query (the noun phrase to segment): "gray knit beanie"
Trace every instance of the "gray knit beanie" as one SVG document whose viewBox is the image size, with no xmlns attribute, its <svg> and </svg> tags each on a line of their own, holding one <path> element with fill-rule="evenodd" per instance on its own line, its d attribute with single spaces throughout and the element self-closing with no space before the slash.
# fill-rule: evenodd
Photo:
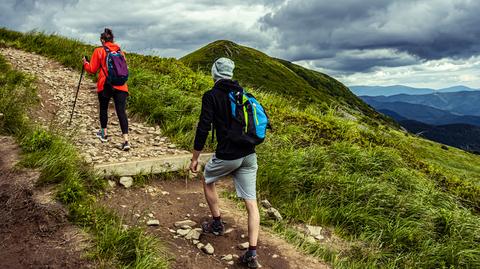
<svg viewBox="0 0 480 269">
<path fill-rule="evenodd" d="M 215 61 L 215 63 L 213 64 L 211 72 L 212 72 L 212 76 L 215 81 L 217 81 L 221 79 L 232 79 L 233 75 L 233 71 L 235 67 L 235 66 L 234 62 L 230 59 L 222 57 Z"/>
</svg>

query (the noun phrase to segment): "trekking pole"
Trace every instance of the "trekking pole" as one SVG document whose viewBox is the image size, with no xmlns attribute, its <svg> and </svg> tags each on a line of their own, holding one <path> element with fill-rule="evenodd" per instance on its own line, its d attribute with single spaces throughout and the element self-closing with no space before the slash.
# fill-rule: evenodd
<svg viewBox="0 0 480 269">
<path fill-rule="evenodd" d="M 70 119 L 68 124 L 70 127 L 72 120 L 76 103 L 78 96 L 79 91 L 82 78 L 83 78 L 84 70 L 84 65 L 82 64 L 81 76 L 80 77 L 78 84 L 77 89 L 73 106 Z M 85 56 L 87 59 L 87 60 L 89 59 Z"/>
</svg>

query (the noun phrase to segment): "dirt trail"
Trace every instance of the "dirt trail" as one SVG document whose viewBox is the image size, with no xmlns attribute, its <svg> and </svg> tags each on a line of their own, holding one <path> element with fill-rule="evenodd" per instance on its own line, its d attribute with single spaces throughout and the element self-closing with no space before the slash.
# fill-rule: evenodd
<svg viewBox="0 0 480 269">
<path fill-rule="evenodd" d="M 0 268 L 13 268 L 17 269 L 26 268 L 93 268 L 92 264 L 82 257 L 85 253 L 85 249 L 88 245 L 87 237 L 82 231 L 68 223 L 63 207 L 54 201 L 48 189 L 39 189 L 34 187 L 34 183 L 38 180 L 39 172 L 13 167 L 19 158 L 19 150 L 11 137 L 0 137 L 0 186 Z"/>
<path fill-rule="evenodd" d="M 119 148 L 122 141 L 120 128 L 112 103 L 109 112 L 109 123 L 108 127 L 111 140 L 107 143 L 101 143 L 94 135 L 99 130 L 98 111 L 98 97 L 96 91 L 96 85 L 88 77 L 83 79 L 80 89 L 71 128 L 68 124 L 79 79 L 80 73 L 47 58 L 39 55 L 9 48 L 1 48 L 0 53 L 4 55 L 16 69 L 37 77 L 38 90 L 41 101 L 40 110 L 35 112 L 36 120 L 47 126 L 51 126 L 66 132 L 67 136 L 71 137 L 87 161 L 95 164 L 121 162 L 185 153 L 185 151 L 178 149 L 163 136 L 158 126 L 149 126 L 135 118 L 129 118 L 130 141 L 133 151 L 123 152 Z"/>
<path fill-rule="evenodd" d="M 124 189 L 123 187 L 117 187 L 107 192 L 104 197 L 99 197 L 102 203 L 114 209 L 122 216 L 127 224 L 143 227 L 166 243 L 169 252 L 173 253 L 175 258 L 172 268 L 194 268 L 199 269 L 230 268 L 242 268 L 237 263 L 230 265 L 220 259 L 222 255 L 231 254 L 241 255 L 242 251 L 236 249 L 237 244 L 247 242 L 246 233 L 246 212 L 238 209 L 235 203 L 226 199 L 221 199 L 222 214 L 227 223 L 225 227 L 234 229 L 223 237 L 201 235 L 200 242 L 211 243 L 215 249 L 215 255 L 206 255 L 189 241 L 181 237 L 176 237 L 169 229 L 174 228 L 174 222 L 189 218 L 199 223 L 208 218 L 209 213 L 205 204 L 201 183 L 197 181 L 190 181 L 187 186 L 183 180 L 167 181 L 156 181 L 143 188 Z M 86 159 L 94 164 L 109 162 L 119 162 L 149 158 L 161 155 L 174 155 L 186 152 L 179 150 L 161 135 L 161 131 L 158 126 L 149 127 L 137 119 L 130 119 L 132 150 L 126 153 L 117 149 L 120 139 L 120 131 L 113 107 L 109 114 L 110 134 L 117 134 L 112 142 L 102 144 L 93 135 L 98 130 L 97 111 L 97 97 L 94 83 L 87 78 L 82 83 L 72 128 L 64 130 L 73 140 Z M 1 53 L 10 61 L 15 68 L 36 76 L 41 103 L 39 110 L 32 113 L 35 120 L 45 125 L 56 127 L 60 129 L 67 125 L 78 80 L 79 73 L 64 67 L 58 63 L 42 56 L 13 49 L 0 49 Z M 287 243 L 266 231 L 262 231 L 259 244 L 260 263 L 266 268 L 282 269 L 287 268 L 328 268 L 328 266 L 315 259 L 302 254 Z M 153 218 L 158 219 L 160 223 L 157 227 L 147 227 L 146 221 Z M 222 190 L 230 188 L 232 184 L 221 185 Z"/>
<path fill-rule="evenodd" d="M 216 251 L 213 256 L 206 255 L 188 240 L 177 236 L 169 230 L 177 230 L 173 223 L 187 219 L 195 221 L 198 228 L 204 220 L 209 220 L 209 211 L 204 199 L 202 185 L 198 180 L 185 182 L 179 179 L 166 181 L 156 180 L 144 187 L 140 188 L 126 189 L 119 187 L 109 190 L 100 202 L 115 209 L 124 220 L 127 225 L 145 227 L 148 231 L 166 242 L 170 251 L 174 254 L 175 259 L 172 268 L 212 269 L 217 268 L 244 268 L 236 260 L 234 265 L 228 265 L 226 261 L 221 260 L 222 255 L 242 255 L 244 251 L 238 249 L 237 245 L 248 241 L 247 237 L 246 224 L 247 219 L 245 210 L 239 209 L 235 203 L 226 199 L 221 199 L 222 216 L 226 222 L 226 229 L 233 228 L 231 232 L 221 237 L 203 233 L 199 241 L 205 244 L 210 243 Z M 281 269 L 293 268 L 312 269 L 329 267 L 317 260 L 300 253 L 286 242 L 265 231 L 261 231 L 258 251 L 259 255 L 259 261 L 264 268 Z M 231 190 L 231 179 L 225 179 L 220 185 L 220 190 Z M 147 227 L 146 222 L 152 219 L 156 219 L 160 222 L 159 226 Z"/>
</svg>

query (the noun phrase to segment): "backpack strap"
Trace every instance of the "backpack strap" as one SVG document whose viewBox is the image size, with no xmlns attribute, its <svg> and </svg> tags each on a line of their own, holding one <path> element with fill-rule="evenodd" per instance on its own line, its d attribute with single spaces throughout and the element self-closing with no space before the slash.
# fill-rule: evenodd
<svg viewBox="0 0 480 269">
<path fill-rule="evenodd" d="M 102 65 L 102 63 L 100 60 L 100 68 L 104 74 L 105 76 L 107 84 L 108 82 L 108 76 L 105 72 Z M 105 58 L 107 61 L 108 53 L 110 53 L 110 51 L 107 46 L 103 46 L 103 47 L 107 54 L 105 57 Z"/>
<path fill-rule="evenodd" d="M 215 113 L 213 113 L 213 117 L 211 126 L 212 130 L 212 136 L 211 141 L 212 145 L 214 143 L 215 135 L 215 123 L 214 125 L 215 119 Z M 215 110 L 216 102 L 215 104 L 215 99 L 213 93 L 214 88 L 211 93 L 211 94 L 213 101 L 213 106 L 215 107 L 213 107 Z"/>
</svg>

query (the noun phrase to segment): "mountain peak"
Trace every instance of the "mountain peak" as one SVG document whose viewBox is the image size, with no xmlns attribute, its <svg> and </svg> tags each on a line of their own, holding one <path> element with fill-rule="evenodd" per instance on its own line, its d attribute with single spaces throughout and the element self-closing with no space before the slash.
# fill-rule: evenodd
<svg viewBox="0 0 480 269">
<path fill-rule="evenodd" d="M 288 61 L 271 57 L 264 53 L 255 49 L 237 44 L 231 41 L 225 40 L 217 40 L 181 58 L 180 60 L 194 69 L 200 69 L 208 73 L 214 60 L 220 57 L 230 57 L 235 63 L 234 79 L 238 80 L 242 85 L 264 91 L 277 93 L 299 102 L 315 104 L 336 104 L 343 107 L 351 112 L 364 114 L 374 118 L 381 117 L 378 113 L 364 103 L 352 93 L 342 83 L 327 75 L 295 64 Z"/>
</svg>

